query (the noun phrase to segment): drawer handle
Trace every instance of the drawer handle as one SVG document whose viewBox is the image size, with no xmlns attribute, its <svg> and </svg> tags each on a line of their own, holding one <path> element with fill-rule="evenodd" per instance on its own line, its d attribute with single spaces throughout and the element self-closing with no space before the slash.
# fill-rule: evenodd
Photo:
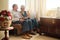
<svg viewBox="0 0 60 40">
<path fill-rule="evenodd" d="M 52 20 L 52 23 L 55 24 L 55 20 Z"/>
</svg>

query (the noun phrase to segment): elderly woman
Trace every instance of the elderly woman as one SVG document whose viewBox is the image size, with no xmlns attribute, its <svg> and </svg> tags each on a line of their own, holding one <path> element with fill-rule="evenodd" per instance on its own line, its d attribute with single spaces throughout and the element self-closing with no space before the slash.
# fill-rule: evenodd
<svg viewBox="0 0 60 40">
<path fill-rule="evenodd" d="M 33 32 L 33 25 L 31 24 L 33 24 L 31 19 L 30 18 L 30 13 L 27 11 L 25 11 L 25 6 L 23 4 L 21 7 L 21 11 L 20 12 L 23 19 L 28 23 L 29 27 L 29 34 L 36 34 L 34 33 Z M 27 27 L 26 29 L 28 29 Z M 26 24 L 26 23 L 25 22 L 25 24 Z"/>
<path fill-rule="evenodd" d="M 19 13 L 17 9 L 18 9 L 18 7 L 17 4 L 13 4 L 12 16 L 14 17 L 12 18 L 13 20 L 12 21 L 13 21 L 13 24 L 15 25 L 15 24 L 18 24 L 18 26 L 15 26 L 16 29 L 19 30 L 17 31 L 18 33 L 17 33 L 18 35 L 22 33 L 23 34 L 23 38 L 25 38 L 28 39 L 32 37 L 26 34 L 28 34 L 27 31 L 29 31 L 29 26 L 28 26 L 28 23 L 22 17 L 19 11 Z M 21 25 L 22 25 L 22 28 L 21 28 Z M 28 28 L 26 29 L 26 28 Z M 20 31 L 20 30 L 22 30 Z M 23 31 L 21 32 L 21 31 Z M 25 23 L 26 23 L 26 24 Z"/>
</svg>

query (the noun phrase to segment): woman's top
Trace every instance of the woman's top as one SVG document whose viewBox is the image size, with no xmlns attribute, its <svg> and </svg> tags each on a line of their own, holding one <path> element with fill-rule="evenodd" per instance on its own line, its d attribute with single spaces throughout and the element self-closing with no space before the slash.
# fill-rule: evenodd
<svg viewBox="0 0 60 40">
<path fill-rule="evenodd" d="M 22 12 L 20 12 L 23 19 L 27 19 L 28 19 L 28 16 L 26 11 Z M 26 17 L 27 17 L 27 18 L 26 18 Z"/>
<path fill-rule="evenodd" d="M 25 10 L 22 14 L 23 17 L 27 17 L 27 14 Z"/>
</svg>

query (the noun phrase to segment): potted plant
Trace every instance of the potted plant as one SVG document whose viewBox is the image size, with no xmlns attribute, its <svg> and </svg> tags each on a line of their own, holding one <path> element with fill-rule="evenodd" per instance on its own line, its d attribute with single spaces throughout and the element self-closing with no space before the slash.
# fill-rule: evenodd
<svg viewBox="0 0 60 40">
<path fill-rule="evenodd" d="M 0 13 L 0 28 L 5 28 L 10 27 L 11 22 L 12 18 L 11 13 L 10 12 L 6 10 L 2 10 Z"/>
</svg>

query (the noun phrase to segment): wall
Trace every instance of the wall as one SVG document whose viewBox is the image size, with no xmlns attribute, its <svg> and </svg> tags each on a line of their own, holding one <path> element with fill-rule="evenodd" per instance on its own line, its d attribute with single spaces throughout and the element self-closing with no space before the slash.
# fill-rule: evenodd
<svg viewBox="0 0 60 40">
<path fill-rule="evenodd" d="M 6 9 L 7 11 L 8 7 L 8 0 L 0 0 L 0 11 L 4 9 Z"/>
<path fill-rule="evenodd" d="M 8 10 L 8 0 L 0 0 L 0 11 L 4 9 Z M 0 40 L 4 37 L 4 31 L 0 31 Z"/>
</svg>

